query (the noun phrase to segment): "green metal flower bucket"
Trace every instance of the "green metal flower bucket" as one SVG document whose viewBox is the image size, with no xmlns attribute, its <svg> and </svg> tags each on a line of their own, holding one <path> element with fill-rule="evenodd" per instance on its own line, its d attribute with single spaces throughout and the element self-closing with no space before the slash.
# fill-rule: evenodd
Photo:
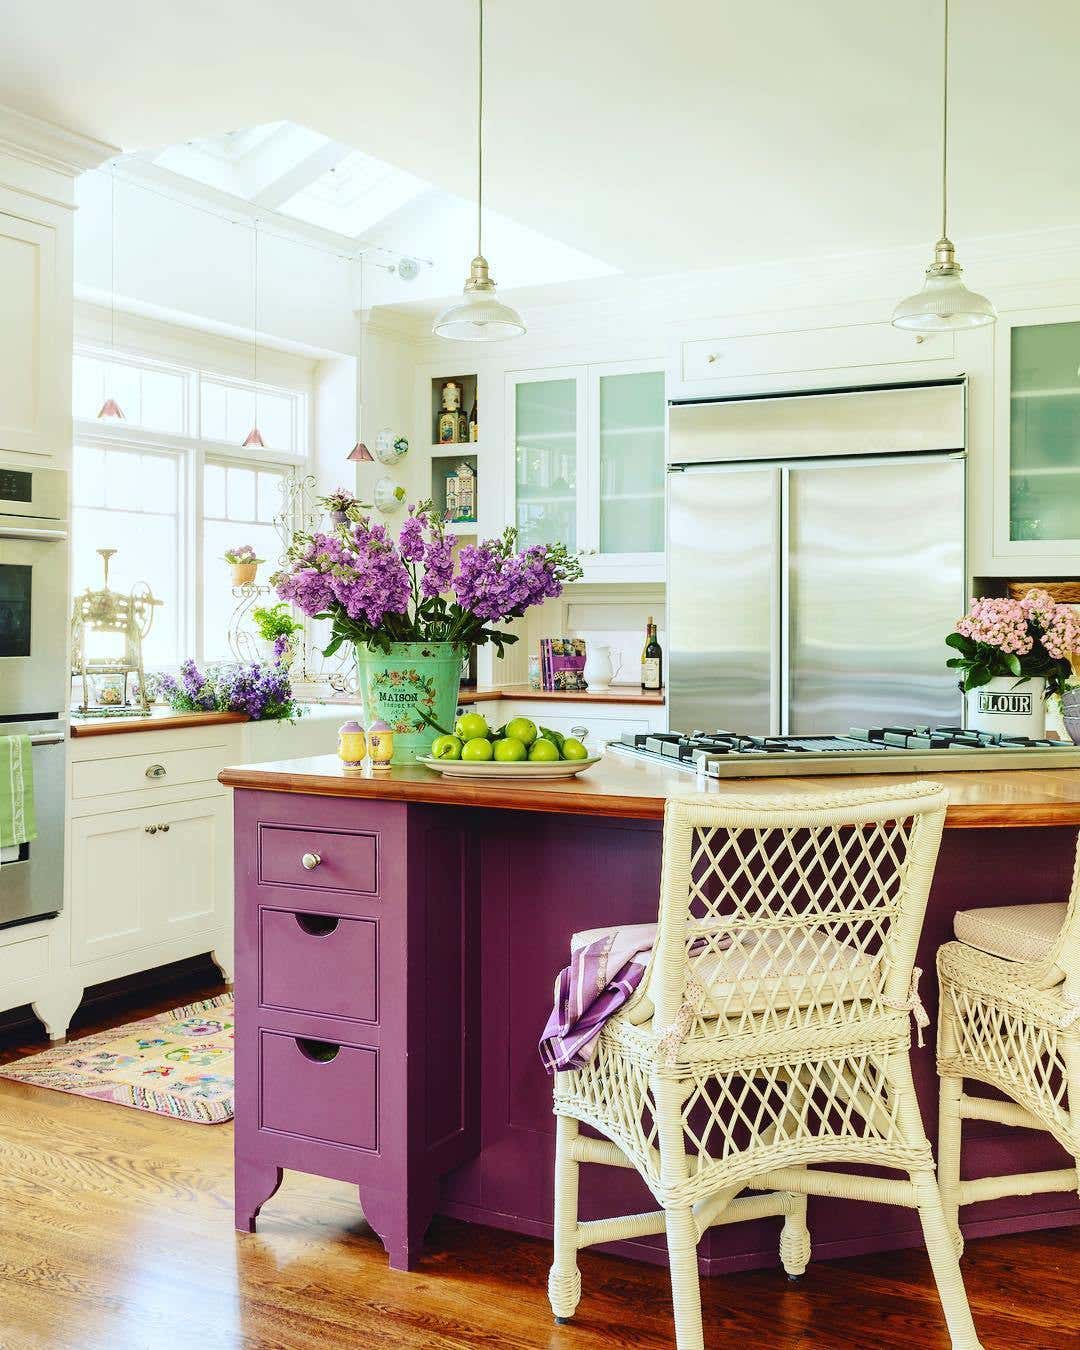
<svg viewBox="0 0 1080 1350">
<path fill-rule="evenodd" d="M 421 643 L 393 642 L 389 654 L 359 646 L 355 648 L 360 693 L 366 726 L 381 718 L 394 732 L 393 764 L 410 764 L 420 755 L 427 755 L 439 731 L 424 719 L 429 718 L 443 728 L 452 729 L 456 715 L 464 647 L 448 642 Z"/>
</svg>

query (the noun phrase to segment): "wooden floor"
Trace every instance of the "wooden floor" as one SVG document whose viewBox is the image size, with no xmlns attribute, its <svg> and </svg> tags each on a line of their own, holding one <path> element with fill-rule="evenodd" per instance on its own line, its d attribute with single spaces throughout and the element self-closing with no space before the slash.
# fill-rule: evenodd
<svg viewBox="0 0 1080 1350">
<path fill-rule="evenodd" d="M 666 1271 L 587 1252 L 581 1260 L 584 1295 L 573 1326 L 554 1327 L 545 1296 L 549 1244 L 439 1219 L 429 1234 L 429 1254 L 414 1274 L 390 1273 L 380 1245 L 363 1222 L 350 1187 L 291 1174 L 251 1236 L 234 1233 L 231 1208 L 231 1127 L 196 1125 L 0 1080 L 0 1350 L 327 1350 L 334 1347 L 483 1347 L 500 1350 L 670 1346 L 672 1333 Z M 948 1345 L 924 1254 L 914 1251 L 813 1265 L 801 1285 L 790 1285 L 778 1270 L 703 1281 L 706 1344 L 758 1350 L 930 1350 Z M 963 1269 L 985 1350 L 1080 1346 L 1080 1231 L 1060 1230 L 969 1243 Z M 98 1008 L 81 1035 L 222 990 L 205 984 L 151 1003 L 146 995 Z M 44 1047 L 23 1032 L 0 1036 L 0 1059 L 9 1060 Z"/>
</svg>

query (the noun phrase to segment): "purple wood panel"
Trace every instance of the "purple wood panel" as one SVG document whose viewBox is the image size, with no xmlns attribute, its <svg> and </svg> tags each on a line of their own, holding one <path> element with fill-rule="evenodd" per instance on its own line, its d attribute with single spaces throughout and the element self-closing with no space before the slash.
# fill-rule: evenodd
<svg viewBox="0 0 1080 1350">
<path fill-rule="evenodd" d="M 260 1032 L 260 1069 L 261 1129 L 369 1151 L 377 1150 L 379 1141 L 378 1052 L 370 1048 L 290 1036 L 277 1032 Z"/>
<path fill-rule="evenodd" d="M 378 979 L 377 960 L 378 920 L 260 907 L 260 1002 L 262 1006 L 372 1022 L 378 1021 Z"/>
<path fill-rule="evenodd" d="M 267 884 L 318 890 L 332 890 L 371 894 L 378 891 L 376 834 L 370 833 L 355 833 L 309 827 L 293 828 L 276 825 L 262 825 L 259 834 L 259 861 L 260 879 Z M 318 865 L 309 870 L 304 868 L 302 859 L 306 853 L 319 857 Z"/>
</svg>

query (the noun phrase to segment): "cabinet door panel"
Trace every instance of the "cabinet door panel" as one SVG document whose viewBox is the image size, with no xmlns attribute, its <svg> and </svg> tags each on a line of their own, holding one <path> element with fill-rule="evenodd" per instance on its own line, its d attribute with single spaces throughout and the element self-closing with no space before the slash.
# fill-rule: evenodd
<svg viewBox="0 0 1080 1350">
<path fill-rule="evenodd" d="M 150 941 L 144 904 L 143 870 L 145 865 L 145 845 L 153 841 L 145 832 L 146 822 L 142 812 L 125 812 L 73 820 L 71 851 L 72 874 L 70 892 L 72 957 L 75 963 L 89 962 L 134 948 Z"/>
<path fill-rule="evenodd" d="M 664 547 L 665 442 L 665 376 L 663 371 L 640 371 L 598 375 L 596 403 L 598 459 L 599 527 L 600 554 L 662 554 Z"/>
<path fill-rule="evenodd" d="M 59 377 L 64 368 L 58 342 L 56 283 L 57 253 L 56 230 L 49 225 L 0 212 L 0 294 L 5 298 L 0 313 L 0 448 L 27 453 L 56 454 L 63 447 L 58 443 L 70 405 L 70 389 L 64 400 Z"/>
<path fill-rule="evenodd" d="M 147 871 L 147 880 L 152 876 L 152 894 L 146 900 L 155 934 L 160 940 L 167 941 L 210 929 L 223 922 L 223 899 L 228 883 L 228 864 L 231 853 L 229 803 L 227 798 L 216 797 L 157 809 L 158 820 L 169 828 L 150 837 L 150 843 L 156 845 L 153 868 Z"/>
<path fill-rule="evenodd" d="M 578 547 L 580 421 L 584 410 L 577 374 L 561 375 L 557 378 L 515 379 L 512 385 L 511 411 L 513 442 L 515 449 L 516 518 L 521 546 L 561 542 L 572 550 Z"/>
</svg>

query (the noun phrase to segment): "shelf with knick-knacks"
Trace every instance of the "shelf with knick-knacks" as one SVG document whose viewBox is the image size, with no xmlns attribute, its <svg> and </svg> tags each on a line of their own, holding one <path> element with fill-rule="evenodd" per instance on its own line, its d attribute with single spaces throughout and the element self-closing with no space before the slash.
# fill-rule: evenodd
<svg viewBox="0 0 1080 1350">
<path fill-rule="evenodd" d="M 431 497 L 436 509 L 444 514 L 447 520 L 447 528 L 450 533 L 475 536 L 477 532 L 478 490 L 478 463 L 477 454 L 460 454 L 433 457 L 431 469 Z"/>
<path fill-rule="evenodd" d="M 475 444 L 479 438 L 479 414 L 477 402 L 477 374 L 466 374 L 435 377 L 431 379 L 432 447 L 436 450 L 444 450 L 459 445 Z"/>
</svg>

